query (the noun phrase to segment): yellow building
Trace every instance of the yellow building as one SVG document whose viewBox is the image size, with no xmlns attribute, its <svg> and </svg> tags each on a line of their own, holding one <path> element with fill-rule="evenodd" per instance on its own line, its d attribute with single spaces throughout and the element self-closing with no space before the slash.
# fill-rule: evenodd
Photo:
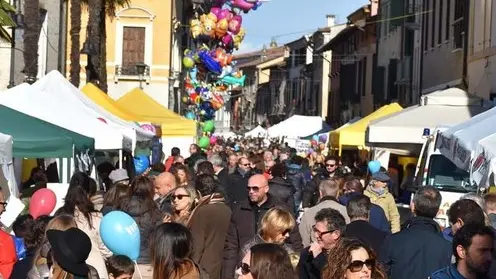
<svg viewBox="0 0 496 279">
<path fill-rule="evenodd" d="M 107 18 L 107 61 L 108 95 L 117 100 L 131 90 L 140 86 L 140 80 L 135 65 L 141 62 L 147 65 L 142 82 L 143 90 L 162 105 L 168 107 L 169 88 L 174 86 L 174 84 L 169 85 L 171 65 L 171 24 L 173 15 L 171 15 L 171 0 L 152 1 L 148 0 L 132 0 L 130 6 L 118 9 L 114 19 Z M 81 49 L 86 37 L 86 29 L 88 18 L 88 10 L 83 8 L 81 27 Z M 68 77 L 70 66 L 70 13 L 68 19 L 67 38 L 68 38 L 66 62 Z M 85 69 L 87 56 L 81 54 L 81 87 L 85 85 L 86 78 Z"/>
</svg>

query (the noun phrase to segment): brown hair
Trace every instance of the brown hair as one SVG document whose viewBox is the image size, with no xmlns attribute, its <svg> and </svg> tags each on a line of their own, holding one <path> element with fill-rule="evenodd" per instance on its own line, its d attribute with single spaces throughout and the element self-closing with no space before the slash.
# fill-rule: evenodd
<svg viewBox="0 0 496 279">
<path fill-rule="evenodd" d="M 259 233 L 262 239 L 266 241 L 271 242 L 278 234 L 282 233 L 287 230 L 292 230 L 295 226 L 296 223 L 294 218 L 290 212 L 282 208 L 278 207 L 274 207 L 266 212 L 264 216 L 262 217 L 260 226 Z"/>
<path fill-rule="evenodd" d="M 122 275 L 133 275 L 135 271 L 135 268 L 133 263 L 131 259 L 126 256 L 122 255 L 112 255 L 106 262 L 106 266 L 109 274 L 112 274 L 114 278 L 116 278 Z"/>
<path fill-rule="evenodd" d="M 352 261 L 351 252 L 352 251 L 362 248 L 366 250 L 368 254 L 370 259 L 377 259 L 375 253 L 365 244 L 359 240 L 355 239 L 351 239 L 343 238 L 337 245 L 334 249 L 330 250 L 328 257 L 327 264 L 322 273 L 321 279 L 325 279 L 344 278 L 349 265 Z M 372 267 L 371 274 L 371 279 L 385 279 L 386 277 L 382 267 L 377 260 L 376 263 L 374 267 Z"/>
<path fill-rule="evenodd" d="M 104 200 L 103 205 L 105 206 L 109 206 L 113 208 L 118 208 L 122 199 L 128 195 L 128 193 L 130 186 L 127 184 L 121 183 L 117 183 L 112 187 L 108 190 L 104 197 Z"/>
<path fill-rule="evenodd" d="M 254 245 L 250 250 L 251 254 L 250 271 L 254 279 L 296 279 L 297 277 L 292 265 L 290 258 L 286 250 L 279 245 L 268 243 Z"/>
<path fill-rule="evenodd" d="M 65 231 L 71 228 L 77 228 L 77 224 L 73 216 L 65 214 L 60 215 L 56 216 L 47 224 L 46 229 L 46 231 L 50 230 L 54 230 Z"/>
</svg>

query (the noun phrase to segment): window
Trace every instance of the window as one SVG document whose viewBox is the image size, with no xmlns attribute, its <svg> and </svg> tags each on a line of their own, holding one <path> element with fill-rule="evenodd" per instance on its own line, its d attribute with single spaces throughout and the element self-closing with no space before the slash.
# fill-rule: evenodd
<svg viewBox="0 0 496 279">
<path fill-rule="evenodd" d="M 424 5 L 423 24 L 423 38 L 424 50 L 425 52 L 428 48 L 428 34 L 429 16 L 430 13 L 429 8 L 429 0 L 424 0 Z"/>
<path fill-rule="evenodd" d="M 442 155 L 431 155 L 429 165 L 427 177 L 427 183 L 441 190 L 453 192 L 460 192 L 464 193 L 469 192 L 476 190 L 476 188 L 471 187 L 470 182 L 470 176 L 467 171 L 460 169 L 455 165 L 448 159 Z"/>
<path fill-rule="evenodd" d="M 438 34 L 437 38 L 438 40 L 438 44 L 441 44 L 442 42 L 442 35 L 443 27 L 442 29 L 443 23 L 443 2 L 446 0 L 439 0 L 438 18 Z M 449 0 L 448 1 L 449 3 Z"/>
<path fill-rule="evenodd" d="M 453 49 L 462 49 L 464 44 L 465 30 L 465 22 L 464 18 L 466 6 L 466 0 L 455 0 L 455 11 L 454 9 L 455 14 L 453 24 L 452 22 L 453 28 Z"/>
<path fill-rule="evenodd" d="M 360 96 L 361 94 L 363 78 L 363 71 L 362 69 L 363 65 L 363 61 L 361 60 L 357 62 L 357 73 L 356 78 L 357 76 L 357 81 L 356 85 L 357 87 L 355 93 Z"/>
<path fill-rule="evenodd" d="M 144 62 L 145 50 L 145 27 L 123 27 L 123 37 L 122 60 L 122 75 L 138 75 L 136 67 L 136 64 Z"/>
<path fill-rule="evenodd" d="M 449 40 L 450 38 L 450 32 L 451 20 L 450 22 L 451 16 L 451 1 L 453 0 L 447 0 L 446 14 L 445 39 L 445 40 Z"/>
</svg>

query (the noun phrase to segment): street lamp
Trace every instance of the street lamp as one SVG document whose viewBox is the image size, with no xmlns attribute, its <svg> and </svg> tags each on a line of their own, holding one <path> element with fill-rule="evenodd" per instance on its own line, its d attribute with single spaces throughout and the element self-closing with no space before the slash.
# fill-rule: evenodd
<svg viewBox="0 0 496 279">
<path fill-rule="evenodd" d="M 143 85 L 142 84 L 146 68 L 147 68 L 147 65 L 145 63 L 141 62 L 137 64 L 136 63 L 136 68 L 138 73 L 139 79 L 139 85 L 140 89 L 143 89 Z"/>
</svg>

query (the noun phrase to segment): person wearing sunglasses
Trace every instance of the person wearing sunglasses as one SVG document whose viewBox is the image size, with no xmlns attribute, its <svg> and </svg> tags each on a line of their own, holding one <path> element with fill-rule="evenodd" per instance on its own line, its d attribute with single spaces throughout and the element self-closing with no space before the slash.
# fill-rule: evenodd
<svg viewBox="0 0 496 279">
<path fill-rule="evenodd" d="M 316 241 L 302 251 L 298 265 L 300 267 L 299 274 L 299 279 L 321 279 L 321 273 L 327 262 L 327 256 L 337 245 L 345 232 L 346 226 L 345 218 L 343 216 L 339 211 L 329 208 L 323 208 L 314 216 L 315 223 L 312 228 Z M 335 279 L 339 277 L 331 277 Z"/>
<path fill-rule="evenodd" d="M 276 244 L 265 243 L 255 245 L 248 251 L 238 266 L 236 273 L 238 275 L 238 279 L 296 279 L 297 277 L 291 264 L 290 256 L 288 254 L 282 247 Z"/>
<path fill-rule="evenodd" d="M 191 212 L 194 208 L 196 201 L 197 196 L 195 190 L 189 187 L 180 186 L 174 190 L 171 196 L 172 205 L 173 209 L 173 213 L 170 219 L 170 221 L 176 222 L 181 224 L 186 225 L 189 218 Z"/>
<path fill-rule="evenodd" d="M 302 199 L 302 208 L 306 209 L 316 205 L 319 200 L 319 186 L 321 182 L 328 179 L 342 176 L 342 175 L 339 169 L 339 158 L 334 156 L 329 156 L 325 158 L 325 165 L 324 169 L 318 169 L 315 173 L 312 180 L 303 188 Z"/>
<path fill-rule="evenodd" d="M 372 250 L 365 244 L 359 240 L 344 238 L 337 245 L 329 254 L 327 261 L 327 265 L 322 272 L 322 279 L 333 279 L 337 278 L 352 279 L 385 279 L 386 277 L 382 267 L 376 259 L 376 256 Z"/>
</svg>

